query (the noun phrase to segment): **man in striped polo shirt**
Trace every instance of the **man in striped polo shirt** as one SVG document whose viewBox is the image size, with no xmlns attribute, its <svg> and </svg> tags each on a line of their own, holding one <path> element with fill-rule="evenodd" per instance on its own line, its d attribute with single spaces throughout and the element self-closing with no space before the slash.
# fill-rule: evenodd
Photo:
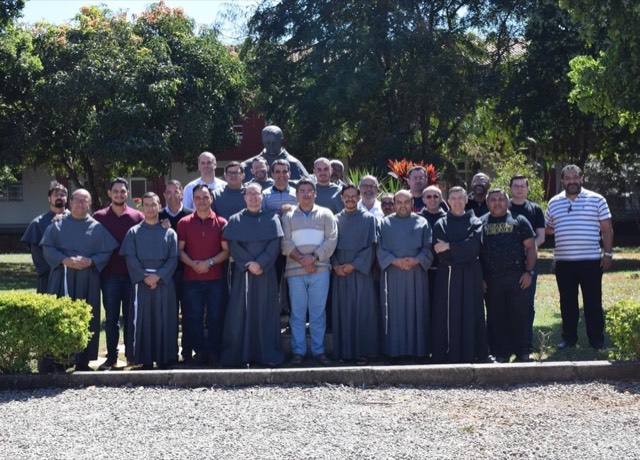
<svg viewBox="0 0 640 460">
<path fill-rule="evenodd" d="M 561 181 L 565 191 L 558 194 L 549 201 L 545 217 L 546 234 L 555 236 L 555 244 L 556 278 L 559 291 L 562 322 L 562 340 L 557 348 L 562 349 L 575 346 L 577 342 L 577 329 L 579 318 L 578 285 L 582 291 L 587 334 L 590 345 L 597 350 L 604 346 L 604 315 L 602 305 L 602 273 L 610 268 L 612 264 L 613 229 L 610 210 L 604 197 L 582 187 L 583 178 L 581 169 L 575 165 L 569 165 L 564 167 L 561 173 Z M 602 251 L 599 245 L 602 238 Z"/>
</svg>

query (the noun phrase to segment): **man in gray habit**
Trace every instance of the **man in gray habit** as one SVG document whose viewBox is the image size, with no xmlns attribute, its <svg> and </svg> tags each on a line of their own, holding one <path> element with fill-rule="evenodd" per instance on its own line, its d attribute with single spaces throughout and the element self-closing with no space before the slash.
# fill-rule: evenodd
<svg viewBox="0 0 640 460">
<path fill-rule="evenodd" d="M 125 258 L 132 285 L 133 319 L 133 351 L 132 355 L 134 364 L 142 364 L 144 369 L 152 369 L 154 361 L 160 369 L 166 369 L 170 363 L 177 360 L 178 349 L 177 342 L 177 308 L 174 285 L 172 276 L 178 264 L 178 244 L 176 232 L 170 228 L 165 228 L 159 223 L 160 199 L 154 192 L 147 192 L 142 198 L 142 211 L 145 217 L 144 221 L 131 228 L 125 236 L 119 254 Z"/>
<path fill-rule="evenodd" d="M 396 213 L 381 220 L 379 243 L 377 254 L 382 273 L 381 277 L 382 353 L 393 359 L 404 356 L 410 356 L 424 358 L 428 357 L 429 303 L 427 271 L 433 259 L 431 248 L 431 230 L 426 220 L 412 212 L 412 196 L 409 191 L 403 190 L 396 193 L 394 199 Z"/>
<path fill-rule="evenodd" d="M 354 360 L 360 365 L 367 365 L 367 357 L 378 355 L 378 317 L 377 300 L 374 289 L 373 266 L 378 229 L 377 219 L 374 215 L 358 207 L 360 192 L 354 185 L 344 185 L 341 191 L 341 197 L 344 204 L 344 210 L 337 214 L 338 236 L 337 247 L 331 259 L 333 270 L 332 281 L 333 329 L 333 351 L 335 359 Z"/>
<path fill-rule="evenodd" d="M 234 261 L 234 269 L 231 280 L 231 292 L 226 314 L 220 363 L 225 366 L 238 366 L 244 363 L 256 363 L 272 367 L 281 364 L 284 360 L 280 334 L 280 310 L 275 262 L 280 252 L 280 240 L 283 235 L 279 217 L 275 212 L 262 210 L 262 191 L 259 183 L 251 182 L 244 190 L 246 208 L 230 217 L 223 233 Z"/>
<path fill-rule="evenodd" d="M 45 232 L 42 242 L 44 256 L 51 268 L 47 291 L 60 297 L 67 296 L 75 300 L 82 299 L 92 306 L 92 318 L 89 324 L 89 329 L 93 334 L 85 350 L 75 355 L 75 371 L 93 371 L 88 362 L 98 358 L 100 323 L 100 273 L 109 261 L 112 251 L 118 247 L 118 243 L 104 226 L 90 216 L 91 196 L 86 189 L 77 189 L 71 197 L 71 214 L 64 219 L 52 223 Z"/>
</svg>

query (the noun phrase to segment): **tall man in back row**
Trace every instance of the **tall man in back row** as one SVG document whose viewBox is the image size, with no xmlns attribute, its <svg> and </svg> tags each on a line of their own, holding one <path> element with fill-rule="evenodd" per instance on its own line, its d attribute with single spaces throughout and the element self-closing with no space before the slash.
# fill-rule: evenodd
<svg viewBox="0 0 640 460">
<path fill-rule="evenodd" d="M 92 318 L 89 324 L 89 329 L 92 335 L 86 349 L 75 356 L 75 371 L 93 371 L 89 366 L 89 361 L 97 359 L 100 333 L 100 273 L 106 266 L 112 252 L 119 244 L 103 226 L 89 215 L 91 196 L 86 189 L 78 189 L 73 194 L 70 201 L 71 209 L 70 215 L 51 224 L 45 232 L 42 242 L 44 256 L 51 269 L 47 291 L 60 297 L 67 296 L 74 300 L 82 299 L 92 306 Z"/>
<path fill-rule="evenodd" d="M 32 259 L 38 276 L 37 287 L 36 293 L 46 293 L 50 268 L 43 255 L 43 250 L 41 244 L 43 234 L 52 222 L 54 217 L 68 213 L 66 209 L 68 194 L 67 188 L 57 182 L 53 182 L 48 193 L 49 210 L 45 213 L 35 218 L 28 226 L 21 240 L 29 245 Z"/>
<path fill-rule="evenodd" d="M 118 360 L 119 324 L 120 315 L 122 310 L 123 334 L 126 358 L 130 361 L 132 357 L 131 353 L 132 337 L 129 333 L 132 319 L 129 314 L 131 308 L 130 301 L 131 283 L 125 259 L 119 253 L 119 247 L 112 255 L 107 265 L 101 274 L 101 283 L 102 299 L 105 311 L 105 330 L 107 350 L 107 358 L 100 366 L 100 370 L 108 370 L 115 366 Z M 110 205 L 94 213 L 93 217 L 107 229 L 120 245 L 128 230 L 144 220 L 144 216 L 140 211 L 128 207 L 126 203 L 128 196 L 128 182 L 123 178 L 115 178 L 111 182 L 107 192 L 111 201 Z"/>
<path fill-rule="evenodd" d="M 582 187 L 583 178 L 581 169 L 576 164 L 563 167 L 561 174 L 561 181 L 565 190 L 552 198 L 549 202 L 545 216 L 547 235 L 555 234 L 556 279 L 560 295 L 560 304 L 562 319 L 562 340 L 557 348 L 562 349 L 575 346 L 578 340 L 577 331 L 579 317 L 578 286 L 582 291 L 587 334 L 590 345 L 596 350 L 604 347 L 604 315 L 602 305 L 602 272 L 611 268 L 613 236 L 612 217 L 606 201 L 603 196 Z M 602 238 L 602 250 L 599 244 Z"/>
</svg>

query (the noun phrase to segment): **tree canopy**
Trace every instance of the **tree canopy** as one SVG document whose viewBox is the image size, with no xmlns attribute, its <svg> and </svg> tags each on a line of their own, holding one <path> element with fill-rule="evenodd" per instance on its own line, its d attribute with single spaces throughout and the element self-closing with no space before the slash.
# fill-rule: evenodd
<svg viewBox="0 0 640 460">
<path fill-rule="evenodd" d="M 44 167 L 67 177 L 76 185 L 88 188 L 95 197 L 104 197 L 105 186 L 115 175 L 161 176 L 167 174 L 174 158 L 195 166 L 197 155 L 204 149 L 217 153 L 238 142 L 233 130 L 234 121 L 240 115 L 246 96 L 246 84 L 243 64 L 218 41 L 214 32 L 209 30 L 194 31 L 194 22 L 183 14 L 182 10 L 168 8 L 162 2 L 153 5 L 129 22 L 124 13 L 115 13 L 100 7 L 83 7 L 72 23 L 63 25 L 39 24 L 33 29 L 33 52 L 42 65 L 35 74 L 27 107 L 21 113 L 24 123 L 18 126 L 16 117 L 10 118 L 24 143 L 14 143 L 23 165 Z"/>
<path fill-rule="evenodd" d="M 267 1 L 259 7 L 249 23 L 249 36 L 243 48 L 248 70 L 258 89 L 258 104 L 272 121 L 282 124 L 289 134 L 289 143 L 296 155 L 318 155 L 378 157 L 381 164 L 385 158 L 406 157 L 442 164 L 447 150 L 456 149 L 464 117 L 475 109 L 477 101 L 491 92 L 497 64 L 508 54 L 519 14 L 518 2 L 464 1 L 329 1 L 284 0 L 273 4 Z"/>
<path fill-rule="evenodd" d="M 577 103 L 581 110 L 599 115 L 610 125 L 618 125 L 628 127 L 633 133 L 640 125 L 640 35 L 637 28 L 640 23 L 640 3 L 621 0 L 594 3 L 587 0 L 561 0 L 561 4 L 569 12 L 580 28 L 581 34 L 587 43 L 595 45 L 594 54 L 582 54 L 573 58 L 570 63 L 571 67 L 570 77 L 574 86 L 570 95 L 572 101 Z"/>
</svg>

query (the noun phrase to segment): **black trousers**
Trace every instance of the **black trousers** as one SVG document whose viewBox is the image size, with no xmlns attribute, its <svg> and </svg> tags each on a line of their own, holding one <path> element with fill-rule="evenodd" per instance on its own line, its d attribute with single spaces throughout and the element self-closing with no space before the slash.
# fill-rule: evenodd
<svg viewBox="0 0 640 460">
<path fill-rule="evenodd" d="M 562 322 L 562 336 L 565 341 L 571 343 L 576 343 L 578 339 L 577 330 L 579 320 L 578 287 L 580 287 L 582 294 L 587 334 L 590 345 L 596 347 L 601 347 L 604 341 L 604 315 L 602 305 L 602 270 L 600 266 L 600 260 L 586 260 L 582 261 L 556 261 L 556 279 L 559 291 Z"/>
<path fill-rule="evenodd" d="M 487 286 L 485 297 L 487 312 L 487 328 L 490 351 L 494 356 L 509 358 L 513 353 L 517 356 L 528 355 L 530 348 L 528 332 L 530 327 L 530 288 L 521 289 L 519 282 L 522 272 L 513 272 L 498 278 L 486 280 Z"/>
</svg>

